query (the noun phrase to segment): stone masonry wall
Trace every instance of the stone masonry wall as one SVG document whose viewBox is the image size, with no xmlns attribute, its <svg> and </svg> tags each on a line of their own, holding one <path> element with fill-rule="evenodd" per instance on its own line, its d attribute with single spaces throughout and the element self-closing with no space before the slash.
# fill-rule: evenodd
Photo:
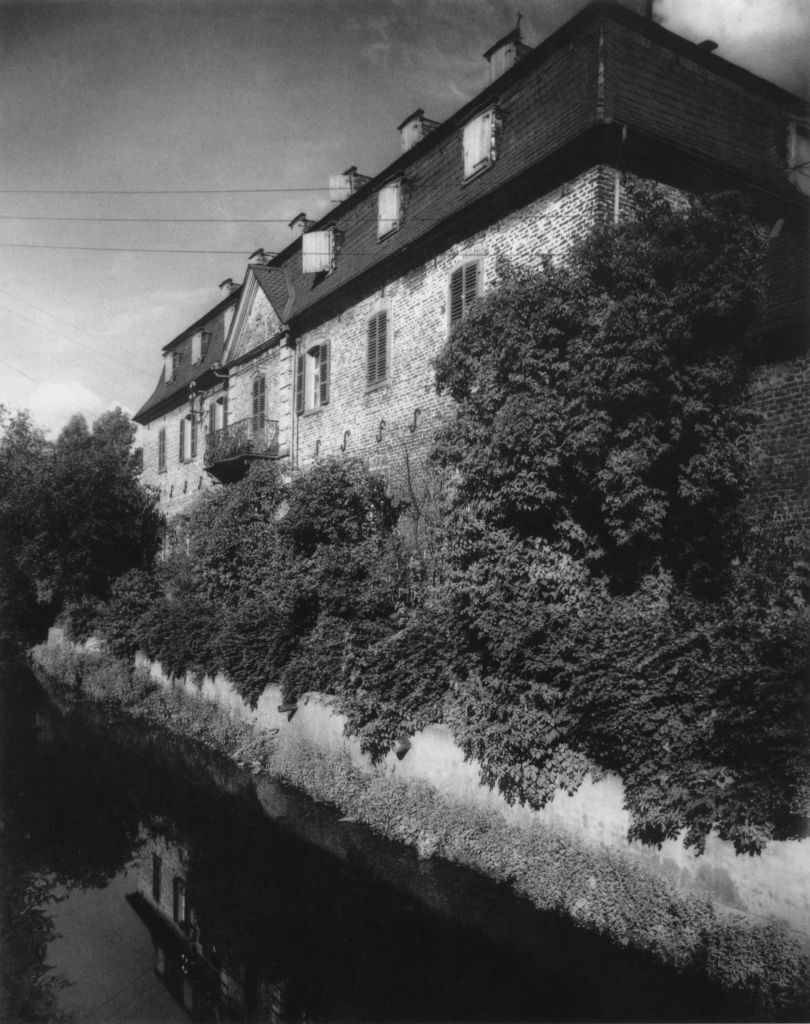
<svg viewBox="0 0 810 1024">
<path fill-rule="evenodd" d="M 297 341 L 298 352 L 330 342 L 330 400 L 326 406 L 296 416 L 295 463 L 302 468 L 319 458 L 344 455 L 365 458 L 371 468 L 395 478 L 401 474 L 404 450 L 416 461 L 422 459 L 434 432 L 451 410 L 450 404 L 435 393 L 433 361 L 447 339 L 449 328 L 448 295 L 450 273 L 464 260 L 480 258 L 481 294 L 493 287 L 498 259 L 505 256 L 518 265 L 539 267 L 545 254 L 559 259 L 591 229 L 597 217 L 604 215 L 610 201 L 613 176 L 609 169 L 598 166 L 473 235 L 303 334 Z M 369 317 L 382 310 L 389 311 L 389 378 L 381 385 L 371 388 L 366 385 L 366 348 Z"/>
</svg>

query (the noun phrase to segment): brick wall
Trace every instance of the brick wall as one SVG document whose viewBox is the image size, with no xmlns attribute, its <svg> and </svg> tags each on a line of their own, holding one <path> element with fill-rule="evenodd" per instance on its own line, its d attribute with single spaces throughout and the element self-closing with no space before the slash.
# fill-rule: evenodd
<svg viewBox="0 0 810 1024">
<path fill-rule="evenodd" d="M 757 447 L 755 467 L 755 486 L 751 505 L 784 537 L 810 528 L 810 354 L 805 353 L 792 359 L 760 367 L 753 376 L 752 387 L 753 404 L 761 419 L 757 434 Z"/>
<path fill-rule="evenodd" d="M 413 464 L 421 462 L 437 427 L 451 412 L 450 403 L 435 393 L 433 360 L 447 340 L 449 274 L 464 260 L 479 257 L 484 293 L 493 286 L 497 261 L 503 256 L 522 266 L 539 267 L 545 252 L 559 258 L 590 230 L 596 218 L 611 208 L 613 174 L 608 168 L 596 167 L 473 235 L 299 336 L 296 350 L 305 352 L 328 341 L 330 346 L 330 403 L 295 417 L 295 462 L 303 468 L 319 458 L 344 455 L 366 458 L 371 468 L 401 479 L 406 454 Z M 369 317 L 382 310 L 388 311 L 390 336 L 389 375 L 385 384 L 370 389 L 366 383 L 366 349 Z"/>
</svg>

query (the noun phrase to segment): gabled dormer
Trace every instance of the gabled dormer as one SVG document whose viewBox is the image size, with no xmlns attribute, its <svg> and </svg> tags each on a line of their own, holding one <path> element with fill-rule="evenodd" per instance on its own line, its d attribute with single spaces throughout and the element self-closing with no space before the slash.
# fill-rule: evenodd
<svg viewBox="0 0 810 1024">
<path fill-rule="evenodd" d="M 268 266 L 263 263 L 249 264 L 243 284 L 239 302 L 235 311 L 226 340 L 223 364 L 228 365 L 248 357 L 252 353 L 256 353 L 283 334 L 285 323 L 284 314 L 289 301 L 288 288 L 284 272 L 281 268 Z"/>
</svg>

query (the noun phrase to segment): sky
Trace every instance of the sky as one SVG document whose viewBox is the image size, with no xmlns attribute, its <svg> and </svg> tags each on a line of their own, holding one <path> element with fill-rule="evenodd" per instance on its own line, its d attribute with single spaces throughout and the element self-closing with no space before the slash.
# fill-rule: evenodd
<svg viewBox="0 0 810 1024">
<path fill-rule="evenodd" d="M 161 373 L 161 348 L 223 297 L 218 284 L 229 277 L 241 282 L 248 257 L 255 249 L 279 250 L 291 240 L 288 223 L 299 211 L 318 218 L 328 210 L 328 176 L 355 164 L 361 173 L 376 174 L 399 155 L 398 123 L 419 106 L 433 119 L 444 120 L 488 83 L 483 51 L 513 27 L 519 9 L 524 39 L 535 46 L 585 5 L 585 0 L 86 0 L 0 0 L 0 403 L 13 411 L 24 407 L 53 437 L 74 412 L 91 419 L 118 404 L 131 414 L 149 397 Z M 719 55 L 810 99 L 810 0 L 655 0 L 655 19 L 696 43 L 709 37 L 719 44 Z"/>
</svg>

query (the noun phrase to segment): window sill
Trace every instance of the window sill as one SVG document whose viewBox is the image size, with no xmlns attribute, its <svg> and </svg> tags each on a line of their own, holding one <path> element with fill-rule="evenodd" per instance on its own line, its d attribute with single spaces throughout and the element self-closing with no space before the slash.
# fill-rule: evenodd
<svg viewBox="0 0 810 1024">
<path fill-rule="evenodd" d="M 381 390 L 390 386 L 391 382 L 390 376 L 385 378 L 385 379 L 373 384 L 367 384 L 365 388 L 365 394 L 372 393 Z"/>
<path fill-rule="evenodd" d="M 313 407 L 315 408 L 304 409 L 299 415 L 306 417 L 315 416 L 321 413 L 324 407 L 323 406 Z"/>
<path fill-rule="evenodd" d="M 462 185 L 466 185 L 476 180 L 488 171 L 494 165 L 495 161 L 489 160 L 488 162 L 464 177 Z"/>
<path fill-rule="evenodd" d="M 390 229 L 383 234 L 378 236 L 377 240 L 378 244 L 386 240 L 392 236 L 398 233 L 399 229 L 399 223 L 396 226 Z"/>
</svg>

